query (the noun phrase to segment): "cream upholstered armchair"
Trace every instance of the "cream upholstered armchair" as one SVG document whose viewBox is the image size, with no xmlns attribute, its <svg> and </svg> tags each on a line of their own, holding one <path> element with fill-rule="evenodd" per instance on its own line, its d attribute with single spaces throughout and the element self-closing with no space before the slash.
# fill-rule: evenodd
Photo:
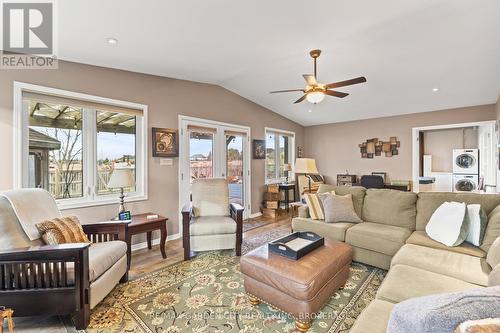
<svg viewBox="0 0 500 333">
<path fill-rule="evenodd" d="M 237 204 L 233 203 L 229 203 L 229 193 L 227 180 L 223 178 L 210 178 L 208 179 L 195 179 L 192 185 L 192 202 L 185 205 L 182 211 L 183 221 L 183 238 L 184 260 L 188 260 L 192 256 L 192 252 L 227 249 L 235 249 L 237 257 L 241 255 L 242 232 L 242 215 L 244 208 Z"/>
<path fill-rule="evenodd" d="M 44 245 L 40 235 L 37 230 L 35 224 L 44 220 L 61 217 L 61 213 L 50 193 L 41 189 L 19 189 L 0 193 L 0 305 L 12 308 L 15 316 L 54 315 L 72 315 L 77 330 L 83 330 L 88 326 L 90 318 L 90 309 L 94 308 L 119 282 L 126 282 L 128 278 L 127 257 L 126 232 L 126 225 L 122 223 L 102 223 L 82 225 L 84 232 L 92 243 L 71 243 L 56 245 Z"/>
</svg>

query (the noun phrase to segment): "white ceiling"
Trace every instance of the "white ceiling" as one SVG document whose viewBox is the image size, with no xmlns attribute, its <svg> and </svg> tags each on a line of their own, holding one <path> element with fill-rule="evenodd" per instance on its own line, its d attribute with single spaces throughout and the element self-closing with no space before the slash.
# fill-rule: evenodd
<svg viewBox="0 0 500 333">
<path fill-rule="evenodd" d="M 456 107 L 495 103 L 500 92 L 500 0 L 494 0 L 287 0 L 184 0 L 178 1 L 163 0 L 68 0 L 58 1 L 59 33 L 59 58 L 67 60 L 170 77 L 217 84 L 303 125 L 309 125 L 428 111 Z M 367 83 L 340 89 L 351 94 L 343 99 L 328 97 L 317 106 L 308 103 L 292 104 L 301 93 L 272 94 L 268 91 L 304 87 L 303 73 L 312 73 L 312 61 L 307 52 L 318 47 L 324 51 L 318 62 L 318 80 L 324 84 L 365 75 Z M 105 42 L 106 37 L 118 38 L 116 46 Z M 440 87 L 439 93 L 432 93 L 432 87 Z"/>
</svg>

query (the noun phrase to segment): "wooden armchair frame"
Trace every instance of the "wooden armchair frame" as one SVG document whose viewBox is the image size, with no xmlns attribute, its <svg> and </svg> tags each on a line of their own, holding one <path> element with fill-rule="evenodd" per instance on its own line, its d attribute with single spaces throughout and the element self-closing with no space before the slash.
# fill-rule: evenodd
<svg viewBox="0 0 500 333">
<path fill-rule="evenodd" d="M 77 330 L 83 330 L 88 326 L 90 318 L 90 299 L 89 262 L 88 249 L 90 245 L 85 243 L 37 246 L 0 251 L 0 304 L 13 309 L 16 316 L 49 315 L 72 315 Z M 122 223 L 105 223 L 101 224 L 82 225 L 84 231 L 93 243 L 115 240 L 125 240 L 126 230 L 126 225 Z M 74 283 L 68 283 L 68 267 L 73 264 Z M 125 282 L 129 279 L 127 271 L 119 282 Z"/>
<path fill-rule="evenodd" d="M 183 225 L 182 223 L 184 256 L 184 260 L 188 260 L 192 257 L 192 253 L 190 249 L 190 225 L 193 221 L 192 202 L 183 207 L 182 212 Z M 235 222 L 237 226 L 236 231 L 236 239 L 235 250 L 237 256 L 241 256 L 242 235 L 243 225 L 243 214 L 244 208 L 240 205 L 235 203 L 231 203 L 229 207 L 230 215 Z"/>
</svg>

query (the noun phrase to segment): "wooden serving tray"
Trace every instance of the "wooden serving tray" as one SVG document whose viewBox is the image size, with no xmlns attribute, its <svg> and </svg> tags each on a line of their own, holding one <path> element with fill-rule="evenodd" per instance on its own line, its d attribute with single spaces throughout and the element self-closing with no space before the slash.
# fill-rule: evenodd
<svg viewBox="0 0 500 333">
<path fill-rule="evenodd" d="M 296 232 L 281 238 L 273 241 L 268 244 L 268 250 L 277 254 L 281 255 L 290 259 L 297 260 L 314 250 L 324 245 L 324 238 L 320 236 L 313 232 Z"/>
</svg>

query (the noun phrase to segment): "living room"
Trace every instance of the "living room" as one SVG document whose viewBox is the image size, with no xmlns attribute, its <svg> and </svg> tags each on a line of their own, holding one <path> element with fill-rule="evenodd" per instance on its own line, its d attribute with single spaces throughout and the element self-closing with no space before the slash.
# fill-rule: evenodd
<svg viewBox="0 0 500 333">
<path fill-rule="evenodd" d="M 342 3 L 338 1 L 250 3 L 185 1 L 180 3 L 97 1 L 2 1 L 2 47 L 0 73 L 0 138 L 4 157 L 0 174 L 0 314 L 5 331 L 26 332 L 446 332 L 500 332 L 500 191 L 498 122 L 500 118 L 500 45 L 498 41 L 500 5 L 497 1 L 395 1 Z M 471 306 L 461 305 L 476 297 Z"/>
</svg>

